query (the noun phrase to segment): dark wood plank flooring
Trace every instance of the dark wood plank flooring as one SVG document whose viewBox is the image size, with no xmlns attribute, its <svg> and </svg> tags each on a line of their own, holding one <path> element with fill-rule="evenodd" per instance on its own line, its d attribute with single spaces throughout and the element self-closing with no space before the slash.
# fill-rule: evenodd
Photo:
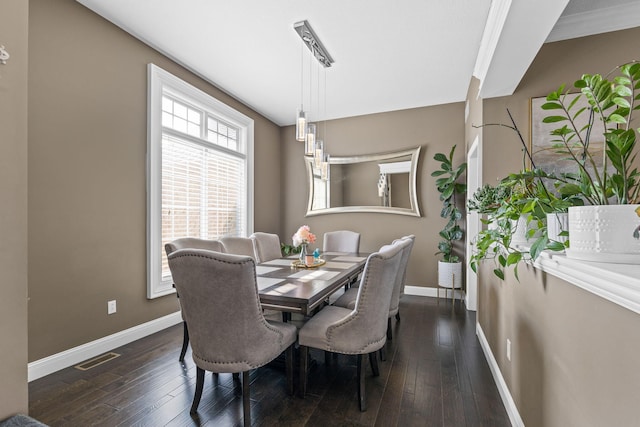
<svg viewBox="0 0 640 427">
<path fill-rule="evenodd" d="M 453 315 L 450 302 L 441 300 L 439 306 L 433 298 L 406 296 L 401 301 L 401 322 L 394 322 L 394 337 L 386 346 L 387 360 L 380 363 L 380 377 L 372 377 L 368 365 L 366 383 L 368 410 L 360 413 L 356 396 L 355 357 L 338 355 L 326 366 L 323 353 L 311 350 L 312 357 L 317 363 L 309 377 L 307 398 L 303 399 L 286 394 L 284 371 L 271 367 L 264 367 L 251 372 L 252 425 L 272 426 L 510 426 L 509 420 L 475 333 L 475 314 L 456 307 Z M 70 367 L 30 383 L 30 415 L 51 426 L 242 426 L 242 396 L 240 380 L 229 374 L 207 375 L 197 418 L 192 418 L 189 413 L 195 386 L 195 367 L 189 350 L 183 364 L 178 361 L 182 337 L 182 326 L 178 325 L 114 350 L 120 357 L 86 371 Z"/>
</svg>

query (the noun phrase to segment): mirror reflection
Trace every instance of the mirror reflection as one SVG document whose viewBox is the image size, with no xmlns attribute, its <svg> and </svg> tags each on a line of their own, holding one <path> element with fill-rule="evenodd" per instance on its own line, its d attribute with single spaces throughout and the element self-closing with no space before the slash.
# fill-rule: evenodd
<svg viewBox="0 0 640 427">
<path fill-rule="evenodd" d="M 315 161 L 312 156 L 305 157 L 309 187 L 309 199 L 307 216 L 330 213 L 349 212 L 372 212 L 401 214 L 420 217 L 416 193 L 416 171 L 420 147 L 412 149 L 394 152 L 344 157 L 330 156 L 325 163 Z"/>
</svg>

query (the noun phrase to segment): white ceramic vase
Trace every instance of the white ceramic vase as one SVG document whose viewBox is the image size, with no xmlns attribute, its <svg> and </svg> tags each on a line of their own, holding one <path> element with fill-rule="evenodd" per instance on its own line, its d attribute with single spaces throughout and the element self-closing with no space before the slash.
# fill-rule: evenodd
<svg viewBox="0 0 640 427">
<path fill-rule="evenodd" d="M 527 232 L 532 229 L 537 229 L 537 221 L 533 220 L 527 224 L 527 215 L 521 215 L 517 222 L 513 220 L 512 226 L 515 230 L 512 236 L 511 243 L 513 245 L 523 245 L 532 244 L 542 233 L 538 230 L 533 234 L 534 235 L 527 240 Z"/>
<path fill-rule="evenodd" d="M 547 233 L 548 239 L 559 242 L 564 243 L 568 240 L 568 236 L 560 236 L 561 232 L 569 230 L 569 220 L 568 213 L 564 212 L 565 213 L 550 213 L 546 215 L 547 225 Z"/>
<path fill-rule="evenodd" d="M 633 238 L 633 232 L 640 224 L 640 217 L 634 212 L 640 205 L 614 205 L 569 207 L 569 231 L 570 246 L 566 253 L 569 258 L 591 261 L 614 263 L 640 264 L 640 239 Z"/>
</svg>

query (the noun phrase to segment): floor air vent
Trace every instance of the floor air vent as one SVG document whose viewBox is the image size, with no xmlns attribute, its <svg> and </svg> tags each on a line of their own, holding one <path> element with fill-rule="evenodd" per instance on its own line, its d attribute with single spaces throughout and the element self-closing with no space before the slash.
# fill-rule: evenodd
<svg viewBox="0 0 640 427">
<path fill-rule="evenodd" d="M 75 368 L 81 370 L 85 371 L 107 362 L 111 360 L 120 356 L 120 354 L 111 352 L 96 357 L 87 361 L 75 366 Z"/>
</svg>

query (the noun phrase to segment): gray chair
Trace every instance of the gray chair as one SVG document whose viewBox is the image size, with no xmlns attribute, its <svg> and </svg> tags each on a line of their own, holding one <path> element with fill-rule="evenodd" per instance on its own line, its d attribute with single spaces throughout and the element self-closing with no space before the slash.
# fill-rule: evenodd
<svg viewBox="0 0 640 427">
<path fill-rule="evenodd" d="M 220 241 L 224 248 L 224 252 L 231 254 L 248 256 L 255 260 L 257 259 L 254 247 L 254 244 L 252 239 L 244 237 L 224 237 L 220 239 Z"/>
<path fill-rule="evenodd" d="M 323 238 L 323 252 L 338 252 L 355 253 L 359 252 L 360 240 L 360 233 L 347 230 L 337 230 L 339 231 L 325 232 Z M 350 278 L 345 286 L 345 291 L 358 280 L 358 276 L 356 275 Z"/>
<path fill-rule="evenodd" d="M 165 250 L 167 257 L 173 252 L 177 250 L 190 248 L 197 249 L 202 249 L 220 252 L 225 252 L 221 242 L 217 240 L 210 240 L 188 237 L 180 238 L 166 244 L 165 245 Z M 181 311 L 183 322 L 183 343 L 179 359 L 181 363 L 184 359 L 189 343 L 189 335 L 187 323 L 184 318 Z M 177 294 L 177 295 L 179 299 L 179 294 Z"/>
<path fill-rule="evenodd" d="M 387 331 L 387 340 L 393 340 L 391 320 L 394 315 L 398 321 L 400 320 L 399 309 L 399 301 L 406 279 L 406 272 L 410 255 L 415 239 L 415 235 L 409 235 L 393 241 L 391 245 L 398 245 L 402 247 L 402 258 L 398 274 L 394 279 L 393 293 L 391 299 L 388 318 Z M 333 303 L 333 305 L 350 309 L 354 309 L 358 293 L 358 287 L 354 287 L 348 290 Z M 386 245 L 381 248 L 386 248 Z"/>
<path fill-rule="evenodd" d="M 358 400 L 361 412 L 366 410 L 365 382 L 365 365 L 362 355 L 368 355 L 374 376 L 379 375 L 377 360 L 377 352 L 386 343 L 386 327 L 394 280 L 396 276 L 401 262 L 402 250 L 400 245 L 391 245 L 372 254 L 368 257 L 358 291 L 358 296 L 354 310 L 335 306 L 327 306 L 309 320 L 299 331 L 300 358 L 300 396 L 304 397 L 306 393 L 309 347 L 336 353 L 357 355 Z"/>
<path fill-rule="evenodd" d="M 360 240 L 360 235 L 359 233 L 347 230 L 338 230 L 340 231 L 325 232 L 323 238 L 323 252 L 359 252 Z"/>
<path fill-rule="evenodd" d="M 255 232 L 249 237 L 253 240 L 255 253 L 257 262 L 260 263 L 283 257 L 282 256 L 281 247 L 281 243 L 278 235 L 276 234 L 261 232 Z"/>
<path fill-rule="evenodd" d="M 270 362 L 285 351 L 288 394 L 293 394 L 293 349 L 296 339 L 296 326 L 280 322 L 271 322 L 264 319 L 259 299 L 255 269 L 255 261 L 249 257 L 195 249 L 183 249 L 169 254 L 169 264 L 176 287 L 181 296 L 183 312 L 190 329 L 193 359 L 197 368 L 195 394 L 190 413 L 196 414 L 203 391 L 205 371 L 217 373 L 242 373 L 244 425 L 251 426 L 249 371 Z"/>
</svg>

